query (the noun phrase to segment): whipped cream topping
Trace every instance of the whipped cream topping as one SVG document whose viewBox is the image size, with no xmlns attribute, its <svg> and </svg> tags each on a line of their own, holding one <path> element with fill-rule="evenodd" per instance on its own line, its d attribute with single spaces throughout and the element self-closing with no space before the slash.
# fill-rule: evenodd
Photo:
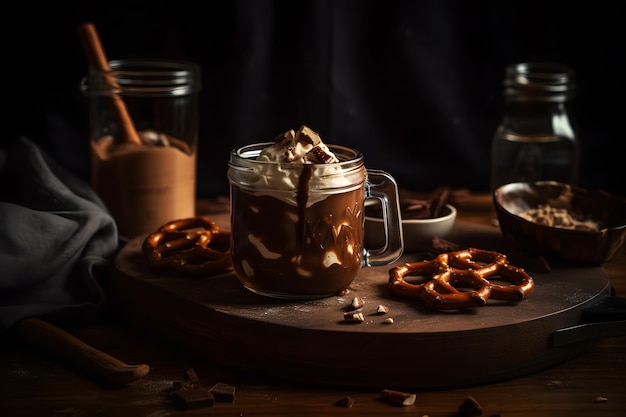
<svg viewBox="0 0 626 417">
<path fill-rule="evenodd" d="M 334 163 L 339 161 L 335 154 L 330 151 L 327 145 L 323 143 L 318 133 L 308 127 L 303 125 L 296 132 L 292 129 L 287 131 L 275 138 L 274 144 L 263 150 L 260 154 L 257 159 L 261 161 L 285 162 L 298 163 L 321 163 L 325 164 Z"/>
<path fill-rule="evenodd" d="M 362 186 L 362 181 L 355 180 L 354 175 L 365 176 L 361 169 L 355 169 L 353 165 L 341 161 L 321 139 L 318 133 L 303 125 L 297 131 L 289 130 L 278 136 L 271 145 L 261 150 L 253 167 L 253 172 L 246 173 L 246 182 L 249 186 L 249 191 L 259 195 L 269 195 L 293 205 L 298 205 L 298 192 L 302 196 L 305 192 L 307 207 L 335 192 L 343 192 L 356 186 Z"/>
</svg>

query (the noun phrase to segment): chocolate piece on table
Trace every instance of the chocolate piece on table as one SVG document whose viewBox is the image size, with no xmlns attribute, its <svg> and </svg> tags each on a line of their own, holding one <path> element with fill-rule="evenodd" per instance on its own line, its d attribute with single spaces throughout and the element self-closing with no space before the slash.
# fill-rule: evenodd
<svg viewBox="0 0 626 417">
<path fill-rule="evenodd" d="M 194 388 L 192 389 L 183 389 L 172 392 L 170 396 L 175 406 L 182 409 L 191 409 L 208 407 L 212 407 L 214 403 L 214 396 L 207 389 L 201 388 Z"/>
<path fill-rule="evenodd" d="M 336 401 L 332 404 L 333 406 L 350 408 L 354 405 L 354 401 L 351 397 L 347 396 Z"/>
<path fill-rule="evenodd" d="M 209 389 L 209 392 L 213 395 L 216 402 L 233 403 L 235 402 L 235 387 L 231 385 L 224 383 L 219 382 Z"/>
<path fill-rule="evenodd" d="M 200 381 L 194 369 L 192 368 L 191 368 L 186 371 L 184 376 L 184 380 L 190 383 L 196 388 L 200 386 Z"/>
<path fill-rule="evenodd" d="M 383 389 L 380 394 L 382 400 L 391 404 L 402 406 L 410 406 L 415 404 L 416 398 L 416 394 L 412 393 L 387 389 Z"/>
<path fill-rule="evenodd" d="M 478 416 L 482 415 L 483 411 L 482 407 L 474 397 L 468 396 L 459 407 L 458 412 L 463 416 L 469 417 Z"/>
</svg>

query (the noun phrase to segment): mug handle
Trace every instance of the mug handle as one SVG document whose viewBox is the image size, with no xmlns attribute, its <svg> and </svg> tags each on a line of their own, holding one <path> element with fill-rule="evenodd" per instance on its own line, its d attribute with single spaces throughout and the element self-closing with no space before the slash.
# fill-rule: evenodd
<svg viewBox="0 0 626 417">
<path fill-rule="evenodd" d="M 379 200 L 381 204 L 385 239 L 385 243 L 381 248 L 375 249 L 369 249 L 365 248 L 365 254 L 363 258 L 363 266 L 373 266 L 390 264 L 400 258 L 403 252 L 404 246 L 401 222 L 399 192 L 395 179 L 389 174 L 381 170 L 367 169 L 367 173 L 365 195 L 365 199 L 375 198 Z"/>
</svg>

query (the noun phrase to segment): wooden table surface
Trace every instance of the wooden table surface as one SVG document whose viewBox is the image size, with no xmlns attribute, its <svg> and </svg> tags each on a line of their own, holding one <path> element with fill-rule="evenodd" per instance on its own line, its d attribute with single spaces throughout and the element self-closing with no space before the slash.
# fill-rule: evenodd
<svg viewBox="0 0 626 417">
<path fill-rule="evenodd" d="M 71 330 L 72 334 L 94 347 L 129 364 L 148 364 L 151 370 L 146 376 L 123 387 L 109 386 L 67 363 L 38 350 L 14 337 L 5 337 L 0 348 L 0 416 L 54 416 L 59 417 L 90 416 L 139 416 L 154 417 L 177 416 L 313 416 L 366 415 L 455 416 L 462 402 L 470 395 L 483 407 L 483 416 L 622 416 L 626 410 L 626 342 L 625 336 L 601 339 L 588 351 L 562 364 L 528 375 L 495 383 L 441 390 L 420 390 L 414 405 L 406 407 L 394 406 L 380 400 L 380 389 L 395 387 L 382 386 L 378 389 L 302 385 L 224 369 L 212 362 L 187 355 L 169 346 L 165 346 L 125 325 L 124 318 L 111 316 L 97 323 Z M 236 387 L 235 404 L 216 402 L 212 407 L 187 410 L 176 409 L 168 395 L 174 381 L 181 381 L 187 369 L 194 369 L 202 384 L 209 386 L 220 381 Z M 492 224 L 495 216 L 489 195 L 473 195 L 457 204 L 459 218 L 484 224 Z M 604 265 L 617 296 L 626 297 L 626 245 L 612 260 Z M 197 212 L 203 214 L 225 207 L 213 201 L 201 201 Z M 334 406 L 333 402 L 348 396 L 355 402 L 351 408 Z M 466 358 L 484 362 L 484 366 L 489 366 L 489 358 Z M 428 360 L 417 353 L 407 360 Z M 380 355 L 394 355 L 392 346 Z M 463 355 L 462 345 L 458 355 Z"/>
</svg>

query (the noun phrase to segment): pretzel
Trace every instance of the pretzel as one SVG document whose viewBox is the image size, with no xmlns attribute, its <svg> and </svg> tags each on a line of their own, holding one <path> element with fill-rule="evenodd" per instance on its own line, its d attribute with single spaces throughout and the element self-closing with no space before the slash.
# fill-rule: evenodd
<svg viewBox="0 0 626 417">
<path fill-rule="evenodd" d="M 499 285 L 491 282 L 491 299 L 520 301 L 534 291 L 534 281 L 523 269 L 509 264 L 506 255 L 497 252 L 484 250 L 473 248 L 469 249 L 448 253 L 448 256 L 451 266 L 464 269 L 474 269 L 483 279 L 494 278 L 509 282 L 513 285 Z"/>
<path fill-rule="evenodd" d="M 459 309 L 463 308 L 484 306 L 491 293 L 491 288 L 490 283 L 482 278 L 474 270 L 464 270 L 449 268 L 433 279 L 423 284 L 423 292 L 421 297 L 423 301 L 432 307 L 440 310 L 449 309 Z M 467 286 L 473 289 L 473 291 L 459 291 L 454 285 L 463 284 L 463 287 Z"/>
<path fill-rule="evenodd" d="M 501 300 L 519 301 L 529 295 L 534 289 L 534 281 L 523 269 L 510 265 L 505 255 L 495 252 L 472 248 L 464 250 L 443 253 L 432 260 L 404 264 L 390 269 L 388 287 L 391 293 L 397 296 L 408 298 L 415 298 L 438 310 L 458 309 L 485 306 L 489 298 Z M 409 283 L 404 278 L 409 275 L 422 277 L 418 283 Z M 490 282 L 488 278 L 500 279 L 511 283 L 511 285 L 501 285 Z M 466 289 L 460 292 L 460 288 Z"/>
<path fill-rule="evenodd" d="M 181 272 L 191 275 L 200 275 L 209 276 L 221 274 L 232 270 L 230 251 L 230 233 L 221 231 L 215 222 L 207 217 L 191 217 L 177 220 L 166 223 L 153 233 L 147 236 L 142 245 L 142 251 L 153 269 L 166 271 Z"/>
</svg>

